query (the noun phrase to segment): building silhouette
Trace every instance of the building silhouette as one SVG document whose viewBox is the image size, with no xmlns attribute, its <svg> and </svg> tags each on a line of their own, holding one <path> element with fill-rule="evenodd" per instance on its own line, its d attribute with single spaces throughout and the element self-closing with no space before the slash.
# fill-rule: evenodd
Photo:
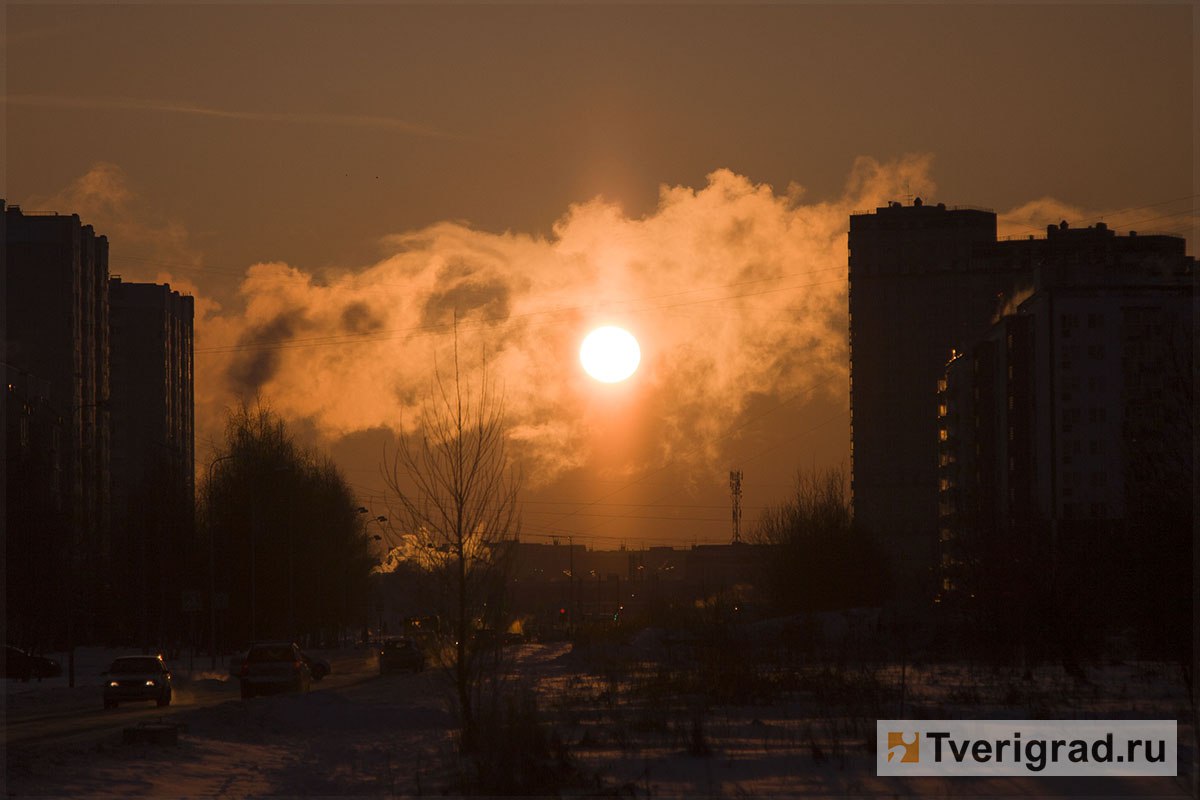
<svg viewBox="0 0 1200 800">
<path fill-rule="evenodd" d="M 108 241 L 75 216 L 24 215 L 18 206 L 5 206 L 5 392 L 6 584 L 10 636 L 24 640 L 66 635 L 67 608 L 82 609 L 72 620 L 81 634 L 96 627 L 99 586 L 94 576 L 106 571 L 110 543 L 108 315 Z M 47 616 L 60 622 L 58 629 L 48 631 Z"/>
<path fill-rule="evenodd" d="M 180 568 L 178 543 L 192 538 L 194 485 L 192 357 L 192 300 L 162 286 L 109 281 L 108 241 L 74 215 L 26 215 L 16 206 L 5 206 L 4 247 L 5 373 L 5 559 L 8 641 L 40 648 L 123 638 L 132 643 L 136 636 L 121 627 L 151 592 L 134 578 L 153 574 L 159 591 L 153 621 L 147 612 L 142 642 L 178 613 L 180 587 L 172 571 Z"/>
<path fill-rule="evenodd" d="M 881 540 L 900 589 L 907 592 L 909 585 L 931 579 L 937 539 L 937 417 L 932 394 L 954 346 L 975 339 L 986 328 L 996 309 L 997 293 L 1009 292 L 1022 267 L 975 258 L 980 247 L 996 243 L 996 214 L 986 210 L 927 205 L 918 198 L 908 207 L 897 203 L 849 217 L 849 335 L 851 366 L 852 496 L 855 523 Z"/>
<path fill-rule="evenodd" d="M 1064 223 L 1049 227 L 1045 238 L 1000 243 L 979 258 L 1032 264 L 1031 282 L 977 342 L 966 346 L 949 363 L 938 386 L 939 539 L 942 591 L 953 591 L 961 568 L 963 539 L 981 542 L 1037 536 L 1055 540 L 1082 535 L 1093 539 L 1128 528 L 1144 498 L 1174 493 L 1189 503 L 1194 487 L 1192 412 L 1195 264 L 1185 253 L 1184 240 L 1173 236 L 1117 236 L 1103 224 L 1076 230 Z"/>
<path fill-rule="evenodd" d="M 1148 471 L 1131 465 L 1153 462 L 1170 437 L 1160 422 L 1181 416 L 1190 385 L 1195 263 L 1185 255 L 1184 240 L 1173 236 L 1117 236 L 1102 223 L 1084 230 L 1052 225 L 1044 236 L 997 240 L 993 212 L 925 205 L 918 199 L 910 207 L 896 204 L 850 217 L 850 317 L 853 504 L 856 524 L 879 537 L 889 554 L 900 591 L 927 597 L 949 578 L 942 562 L 953 559 L 945 542 L 963 528 L 1031 531 L 1036 521 L 1053 537 L 1066 520 L 1122 519 L 1134 484 Z M 1161 372 L 1170 360 L 1174 378 Z"/>
<path fill-rule="evenodd" d="M 111 415 L 113 528 L 114 552 L 120 557 L 112 572 L 113 580 L 138 599 L 132 605 L 138 613 L 118 617 L 126 626 L 136 622 L 138 639 L 143 640 L 163 619 L 176 619 L 182 586 L 174 585 L 172 565 L 186 562 L 194 535 L 194 473 L 193 298 L 171 290 L 169 285 L 125 282 L 114 276 L 109 283 L 111 334 Z"/>
</svg>

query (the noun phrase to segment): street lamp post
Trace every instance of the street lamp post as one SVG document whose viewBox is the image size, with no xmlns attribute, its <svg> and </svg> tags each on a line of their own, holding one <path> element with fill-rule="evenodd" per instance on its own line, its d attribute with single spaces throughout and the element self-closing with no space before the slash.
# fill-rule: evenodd
<svg viewBox="0 0 1200 800">
<path fill-rule="evenodd" d="M 378 586 L 377 617 L 378 624 L 377 635 L 382 636 L 384 602 L 385 598 L 383 576 L 386 559 L 378 562 L 379 571 L 377 581 Z M 380 527 L 381 534 L 387 533 L 384 524 L 389 520 L 385 515 L 373 515 L 369 521 L 377 523 Z M 391 546 L 390 538 L 385 539 L 384 535 L 374 534 L 369 539 L 382 543 L 385 549 L 385 553 L 390 552 Z M 364 625 L 369 628 L 370 609 L 370 586 L 368 586 L 368 603 L 367 620 Z M 371 514 L 371 510 L 361 505 L 355 510 L 360 514 Z"/>
</svg>

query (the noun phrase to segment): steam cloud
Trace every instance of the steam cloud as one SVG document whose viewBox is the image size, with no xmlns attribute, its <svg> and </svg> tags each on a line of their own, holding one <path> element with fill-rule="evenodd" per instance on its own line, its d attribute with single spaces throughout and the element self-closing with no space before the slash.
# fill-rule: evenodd
<svg viewBox="0 0 1200 800">
<path fill-rule="evenodd" d="M 570 207 L 545 238 L 510 232 L 495 234 L 448 222 L 386 238 L 388 257 L 365 269 L 315 277 L 281 263 L 253 265 L 239 289 L 246 311 L 238 317 L 220 316 L 199 335 L 197 365 L 203 418 L 210 419 L 237 394 L 259 394 L 288 419 L 304 419 L 329 440 L 371 428 L 399 428 L 415 418 L 416 406 L 429 389 L 435 363 L 447 370 L 457 320 L 460 353 L 473 372 L 484 359 L 505 392 L 514 450 L 533 486 L 586 463 L 611 433 L 617 407 L 621 429 L 642 432 L 648 445 L 614 468 L 623 473 L 672 461 L 707 463 L 719 457 L 718 439 L 730 429 L 755 395 L 784 396 L 810 387 L 844 396 L 846 380 L 846 218 L 855 208 L 874 208 L 906 185 L 931 190 L 928 157 L 914 157 L 886 165 L 860 158 L 839 202 L 803 204 L 799 186 L 783 195 L 727 170 L 715 170 L 702 188 L 662 187 L 656 210 L 636 220 L 600 198 Z M 619 323 L 637 335 L 644 353 L 639 373 L 628 387 L 604 388 L 582 375 L 576 358 L 579 343 L 592 326 Z"/>
<path fill-rule="evenodd" d="M 615 429 L 637 445 L 608 460 L 606 469 L 627 474 L 669 463 L 705 469 L 721 458 L 721 442 L 755 398 L 780 398 L 811 390 L 842 401 L 847 392 L 846 237 L 848 215 L 912 192 L 932 198 L 931 156 L 917 155 L 886 163 L 859 157 L 839 199 L 805 204 L 803 188 L 792 184 L 782 193 L 725 169 L 713 171 L 703 187 L 663 186 L 654 212 L 632 219 L 616 205 L 597 199 L 570 207 L 545 238 L 516 232 L 489 233 L 452 221 L 385 237 L 385 259 L 367 267 L 313 275 L 279 262 L 251 265 L 238 289 L 241 311 L 224 311 L 193 283 L 161 270 L 142 279 L 170 282 L 197 295 L 196 354 L 197 442 L 219 440 L 226 409 L 240 398 L 264 397 L 277 412 L 331 442 L 358 431 L 409 426 L 431 385 L 435 363 L 444 372 L 450 364 L 454 324 L 468 372 L 484 360 L 505 391 L 513 449 L 531 486 L 543 484 L 609 450 Z M 137 222 L 122 172 L 102 163 L 50 202 L 73 210 L 114 239 L 125 236 L 172 264 L 199 266 L 183 226 L 169 221 Z M 590 329 L 605 322 L 627 327 L 642 343 L 643 363 L 629 385 L 603 387 L 583 375 L 577 360 L 578 345 Z M 1046 198 L 1001 215 L 1001 233 L 1044 225 L 1046 216 L 1076 218 L 1083 213 Z"/>
</svg>

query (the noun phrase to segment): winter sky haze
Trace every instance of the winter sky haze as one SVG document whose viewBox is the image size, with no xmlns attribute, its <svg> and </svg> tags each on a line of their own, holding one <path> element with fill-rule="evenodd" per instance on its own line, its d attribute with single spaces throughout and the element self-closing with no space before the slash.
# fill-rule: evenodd
<svg viewBox="0 0 1200 800">
<path fill-rule="evenodd" d="M 524 530 L 530 537 L 566 533 L 599 547 L 729 540 L 728 469 L 743 469 L 747 527 L 762 506 L 784 499 L 796 468 L 849 464 L 846 238 L 849 213 L 911 198 L 996 209 L 1002 235 L 1034 234 L 1059 221 L 1184 234 L 1193 253 L 1196 13 L 1190 4 L 888 5 L 838 7 L 802 4 L 752 5 L 7 5 L 4 197 L 27 212 L 75 213 L 110 239 L 110 270 L 128 280 L 166 281 L 196 297 L 197 472 L 201 475 L 221 434 L 222 412 L 242 398 L 260 398 L 283 415 L 306 442 L 330 451 L 368 506 L 384 511 L 379 467 L 385 443 L 411 420 L 437 365 L 448 364 L 454 319 L 467 362 L 486 360 L 508 397 L 512 449 L 526 476 Z M 643 361 L 632 379 L 606 386 L 583 373 L 576 354 L 586 332 L 603 323 L 625 326 L 640 340 Z"/>
</svg>

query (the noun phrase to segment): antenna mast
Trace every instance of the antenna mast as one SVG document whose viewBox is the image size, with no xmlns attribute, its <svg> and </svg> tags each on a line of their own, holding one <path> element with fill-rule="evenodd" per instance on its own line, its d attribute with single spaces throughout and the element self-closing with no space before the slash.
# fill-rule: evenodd
<svg viewBox="0 0 1200 800">
<path fill-rule="evenodd" d="M 741 470 L 731 470 L 729 476 L 732 504 L 732 526 L 733 534 L 732 543 L 737 544 L 741 543 L 740 532 L 740 527 L 742 512 L 741 506 L 742 490 L 741 486 L 743 474 Z"/>
</svg>

